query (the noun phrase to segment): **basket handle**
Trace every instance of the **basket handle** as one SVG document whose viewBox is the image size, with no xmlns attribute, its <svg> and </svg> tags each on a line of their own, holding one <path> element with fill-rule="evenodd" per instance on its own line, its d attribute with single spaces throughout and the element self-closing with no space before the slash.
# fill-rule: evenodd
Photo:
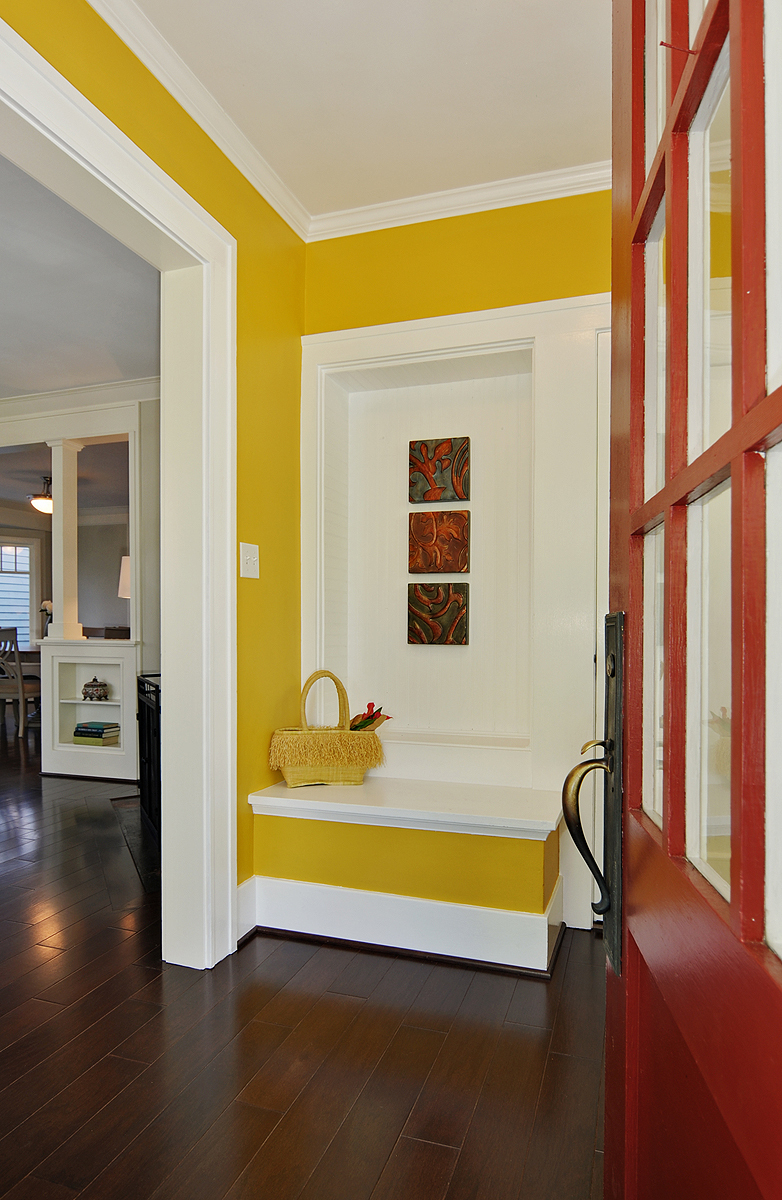
<svg viewBox="0 0 782 1200">
<path fill-rule="evenodd" d="M 346 689 L 337 676 L 326 670 L 319 670 L 310 675 L 302 690 L 300 705 L 300 727 L 305 730 L 309 729 L 306 718 L 306 700 L 311 687 L 320 678 L 329 678 L 335 683 L 339 700 L 339 723 L 338 728 L 346 730 L 350 728 L 349 704 Z"/>
</svg>

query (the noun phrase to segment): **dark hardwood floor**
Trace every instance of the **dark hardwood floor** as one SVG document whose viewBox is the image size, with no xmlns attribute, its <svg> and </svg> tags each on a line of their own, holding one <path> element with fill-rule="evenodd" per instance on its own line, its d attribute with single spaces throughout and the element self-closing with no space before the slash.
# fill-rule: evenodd
<svg viewBox="0 0 782 1200">
<path fill-rule="evenodd" d="M 110 800 L 133 794 L 128 785 L 40 778 L 37 730 L 18 740 L 10 720 L 0 728 L 0 1195 L 19 1200 L 146 1200 L 294 1200 L 595 1200 L 602 1195 L 602 1137 L 599 1118 L 604 1025 L 604 956 L 601 942 L 586 932 L 567 932 L 551 983 L 282 938 L 257 937 L 211 971 L 202 973 L 160 962 L 159 894 L 144 891 Z"/>
</svg>

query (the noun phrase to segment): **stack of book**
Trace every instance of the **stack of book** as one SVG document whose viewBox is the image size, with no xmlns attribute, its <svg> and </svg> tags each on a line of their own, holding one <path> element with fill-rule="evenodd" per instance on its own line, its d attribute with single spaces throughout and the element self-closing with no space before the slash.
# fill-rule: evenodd
<svg viewBox="0 0 782 1200">
<path fill-rule="evenodd" d="M 94 721 L 90 722 L 79 722 L 75 728 L 73 736 L 73 744 L 95 746 L 106 746 L 117 745 L 119 741 L 120 727 L 118 723 L 101 722 Z"/>
</svg>

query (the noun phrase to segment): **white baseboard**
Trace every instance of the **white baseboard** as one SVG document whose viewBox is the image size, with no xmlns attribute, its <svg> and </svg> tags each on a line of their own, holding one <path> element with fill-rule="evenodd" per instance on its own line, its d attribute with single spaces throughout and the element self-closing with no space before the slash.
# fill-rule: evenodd
<svg viewBox="0 0 782 1200">
<path fill-rule="evenodd" d="M 237 919 L 237 939 L 239 940 L 255 929 L 258 924 L 257 915 L 257 877 L 250 877 L 237 887 L 237 903 L 236 907 Z"/>
<path fill-rule="evenodd" d="M 551 945 L 562 920 L 562 878 L 559 879 L 545 914 L 516 912 L 260 876 L 255 876 L 238 887 L 239 937 L 258 926 L 379 945 L 536 970 L 547 970 Z"/>
</svg>

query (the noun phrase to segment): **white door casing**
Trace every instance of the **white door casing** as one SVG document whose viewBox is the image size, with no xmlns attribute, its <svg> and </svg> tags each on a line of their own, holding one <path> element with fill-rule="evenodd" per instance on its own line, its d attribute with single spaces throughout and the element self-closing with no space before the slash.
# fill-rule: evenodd
<svg viewBox="0 0 782 1200">
<path fill-rule="evenodd" d="M 0 21 L 0 152 L 161 271 L 161 662 L 163 693 L 162 764 L 163 800 L 162 859 L 163 958 L 198 969 L 210 967 L 236 948 L 236 742 L 235 465 L 236 249 L 235 239 L 7 25 Z"/>
</svg>

